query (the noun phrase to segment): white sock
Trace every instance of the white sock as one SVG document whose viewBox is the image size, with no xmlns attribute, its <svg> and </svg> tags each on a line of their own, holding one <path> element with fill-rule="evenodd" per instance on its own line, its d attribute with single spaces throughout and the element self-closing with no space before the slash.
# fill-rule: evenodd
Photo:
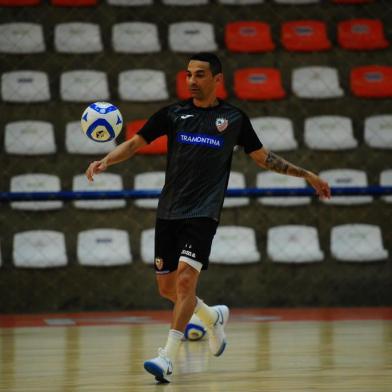
<svg viewBox="0 0 392 392">
<path fill-rule="evenodd" d="M 205 304 L 202 300 L 197 297 L 197 303 L 194 312 L 200 319 L 204 324 L 207 329 L 212 327 L 213 325 L 216 321 L 218 316 L 216 311 L 211 307 Z"/>
<path fill-rule="evenodd" d="M 167 342 L 165 348 L 166 353 L 168 357 L 172 360 L 174 360 L 177 354 L 180 345 L 184 334 L 182 332 L 172 329 L 169 332 Z"/>
</svg>

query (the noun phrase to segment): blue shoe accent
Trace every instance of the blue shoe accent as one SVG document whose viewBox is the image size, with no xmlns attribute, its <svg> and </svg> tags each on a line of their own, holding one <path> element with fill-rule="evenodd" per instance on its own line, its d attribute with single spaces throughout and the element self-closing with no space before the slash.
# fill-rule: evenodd
<svg viewBox="0 0 392 392">
<path fill-rule="evenodd" d="M 147 362 L 144 362 L 144 366 L 145 370 L 155 376 L 155 378 L 158 382 L 163 383 L 169 383 L 169 381 L 165 379 L 163 375 L 163 371 L 161 367 L 160 367 L 154 363 L 149 361 L 145 361 Z"/>
<path fill-rule="evenodd" d="M 226 340 L 224 340 L 224 341 L 218 352 L 215 354 L 214 355 L 218 357 L 219 356 L 223 353 L 226 347 Z"/>
</svg>

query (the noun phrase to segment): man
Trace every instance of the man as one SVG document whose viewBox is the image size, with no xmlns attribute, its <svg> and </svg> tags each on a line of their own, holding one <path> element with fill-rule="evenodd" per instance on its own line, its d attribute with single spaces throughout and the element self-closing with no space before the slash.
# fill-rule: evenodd
<svg viewBox="0 0 392 392">
<path fill-rule="evenodd" d="M 263 147 L 251 125 L 249 118 L 240 110 L 216 97 L 216 87 L 223 79 L 221 63 L 215 55 L 208 53 L 198 53 L 190 58 L 187 70 L 187 83 L 192 98 L 166 107 L 154 114 L 145 125 L 134 137 L 118 146 L 100 161 L 92 162 L 85 173 L 91 182 L 94 175 L 103 172 L 110 166 L 130 158 L 141 147 L 164 134 L 168 135 L 168 151 L 165 184 L 160 197 L 157 214 L 155 237 L 155 272 L 160 295 L 172 301 L 174 305 L 171 327 L 165 348 L 159 350 L 159 356 L 144 363 L 144 368 L 160 382 L 169 382 L 173 369 L 172 361 L 175 357 L 182 339 L 185 328 L 193 313 L 199 317 L 207 328 L 210 349 L 213 355 L 220 356 L 226 347 L 224 328 L 229 316 L 229 309 L 223 305 L 211 307 L 195 296 L 200 271 L 207 268 L 211 245 L 218 223 L 230 172 L 233 148 L 238 144 L 260 167 L 280 173 L 305 178 L 321 198 L 330 198 L 329 185 L 313 173 L 293 165 Z"/>
</svg>

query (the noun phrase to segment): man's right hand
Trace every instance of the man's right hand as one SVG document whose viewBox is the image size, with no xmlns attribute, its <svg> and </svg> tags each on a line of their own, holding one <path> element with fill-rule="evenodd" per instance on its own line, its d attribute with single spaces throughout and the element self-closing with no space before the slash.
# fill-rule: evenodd
<svg viewBox="0 0 392 392">
<path fill-rule="evenodd" d="M 86 176 L 89 182 L 93 182 L 94 180 L 93 178 L 95 174 L 98 174 L 104 172 L 107 168 L 108 166 L 105 160 L 103 158 L 103 160 L 91 162 L 89 166 L 85 173 Z"/>
</svg>

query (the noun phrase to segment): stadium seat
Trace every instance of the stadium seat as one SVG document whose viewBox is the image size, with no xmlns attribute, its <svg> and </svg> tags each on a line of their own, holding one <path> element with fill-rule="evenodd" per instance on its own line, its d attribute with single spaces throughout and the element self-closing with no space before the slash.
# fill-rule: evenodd
<svg viewBox="0 0 392 392">
<path fill-rule="evenodd" d="M 283 4 L 299 5 L 306 4 L 313 4 L 318 3 L 321 1 L 319 0 L 273 0 L 276 2 L 274 3 Z"/>
<path fill-rule="evenodd" d="M 11 177 L 10 192 L 57 192 L 61 191 L 60 179 L 57 175 L 41 174 L 24 174 L 15 176 Z M 52 201 L 29 201 L 11 202 L 11 208 L 21 210 L 29 210 L 33 211 L 44 210 L 53 210 L 62 208 L 64 202 L 57 200 Z"/>
<path fill-rule="evenodd" d="M 16 233 L 14 236 L 13 247 L 13 260 L 15 267 L 30 268 L 48 268 L 65 266 L 68 262 L 66 253 L 65 240 L 64 234 L 58 231 L 46 230 L 35 230 Z"/>
<path fill-rule="evenodd" d="M 83 231 L 78 233 L 77 244 L 77 257 L 78 261 L 81 265 L 98 267 L 115 266 L 130 264 L 132 261 L 128 232 L 116 229 L 94 229 Z"/>
<path fill-rule="evenodd" d="M 134 69 L 136 70 L 124 71 L 119 74 L 119 87 L 118 87 L 120 98 L 123 100 L 135 101 L 139 102 L 160 101 L 165 100 L 169 98 L 169 93 L 167 88 L 165 75 L 163 71 L 148 69 Z"/>
<path fill-rule="evenodd" d="M 72 7 L 81 7 L 96 6 L 98 1 L 99 0 L 51 0 L 51 4 L 55 6 Z"/>
<path fill-rule="evenodd" d="M 282 86 L 280 71 L 278 69 L 270 68 L 246 68 L 235 71 L 234 76 L 234 90 L 237 97 L 244 100 L 266 100 L 281 99 L 285 97 L 286 93 Z"/>
<path fill-rule="evenodd" d="M 358 147 L 358 141 L 354 138 L 352 121 L 349 117 L 327 115 L 329 116 L 320 116 L 310 117 L 305 120 L 305 124 L 304 139 L 305 143 L 309 148 L 317 150 L 339 150 L 352 149 Z"/>
<path fill-rule="evenodd" d="M 167 153 L 167 137 L 168 136 L 164 135 L 155 140 L 151 143 L 141 148 L 137 151 L 137 154 L 148 155 L 159 155 Z M 128 140 L 134 136 L 144 125 L 148 120 L 134 120 L 126 125 L 126 140 Z"/>
<path fill-rule="evenodd" d="M 16 23 L 10 23 L 0 24 L 0 53 L 19 54 L 27 54 L 40 53 L 45 51 L 45 45 L 42 25 L 33 23 L 25 23 L 20 22 Z"/>
<path fill-rule="evenodd" d="M 380 174 L 380 185 L 383 186 L 392 186 L 392 169 L 386 169 L 388 170 L 383 170 Z M 392 195 L 386 195 L 388 196 L 383 196 L 382 199 L 383 200 L 388 203 L 392 203 Z"/>
<path fill-rule="evenodd" d="M 238 226 L 219 226 L 213 240 L 210 257 L 210 262 L 216 264 L 222 264 L 239 265 L 259 262 L 261 257 L 257 247 L 256 234 L 253 228 Z"/>
<path fill-rule="evenodd" d="M 226 24 L 225 29 L 225 41 L 227 49 L 233 52 L 245 52 L 252 53 L 272 51 L 275 49 L 275 45 L 272 40 L 270 24 L 256 21 L 238 21 Z"/>
<path fill-rule="evenodd" d="M 209 52 L 217 50 L 217 44 L 215 40 L 214 28 L 212 24 L 204 22 L 189 21 L 187 22 L 170 23 L 169 30 L 169 36 L 168 38 L 170 50 L 183 53 L 191 53 L 203 51 L 209 51 Z"/>
<path fill-rule="evenodd" d="M 388 258 L 388 251 L 383 246 L 381 230 L 379 226 L 366 224 L 347 224 L 333 227 L 331 231 L 331 253 L 334 258 L 341 261 L 356 262 L 366 262 L 383 260 Z"/>
<path fill-rule="evenodd" d="M 101 39 L 100 28 L 98 24 L 73 22 L 74 23 L 63 23 L 55 25 L 54 36 L 54 45 L 56 50 L 61 53 L 70 53 L 87 54 L 101 52 L 103 49 L 103 44 Z"/>
<path fill-rule="evenodd" d="M 373 148 L 386 149 L 392 149 L 392 115 L 377 115 L 375 116 L 366 117 L 365 124 L 364 139 L 367 144 Z"/>
<path fill-rule="evenodd" d="M 41 0 L 0 0 L 0 7 L 3 6 L 17 7 L 30 6 L 34 6 L 39 5 L 41 4 Z"/>
<path fill-rule="evenodd" d="M 72 189 L 74 192 L 85 191 L 119 191 L 123 190 L 123 182 L 120 175 L 111 173 L 101 173 L 95 176 L 93 182 L 89 182 L 84 174 L 76 175 L 73 178 L 73 185 Z M 103 199 L 101 200 L 75 200 L 73 203 L 76 208 L 85 209 L 102 210 L 124 208 L 127 202 L 123 199 Z"/>
<path fill-rule="evenodd" d="M 45 102 L 50 100 L 49 80 L 46 73 L 37 71 L 10 71 L 2 74 L 1 81 L 1 92 L 3 101 L 17 103 L 26 103 Z"/>
<path fill-rule="evenodd" d="M 161 45 L 159 41 L 158 29 L 156 24 L 144 22 L 127 22 L 123 23 L 119 23 L 112 26 L 112 45 L 115 52 L 124 53 L 153 53 L 161 51 Z"/>
<path fill-rule="evenodd" d="M 292 119 L 280 117 L 257 117 L 255 118 L 251 118 L 251 123 L 262 143 L 269 149 L 276 151 L 284 151 L 296 149 L 298 145 L 294 135 Z"/>
<path fill-rule="evenodd" d="M 307 186 L 306 181 L 302 178 L 288 176 L 273 172 L 262 172 L 257 174 L 256 180 L 256 184 L 257 188 L 265 189 L 268 188 L 276 188 L 280 189 L 291 188 L 306 188 Z M 307 196 L 301 197 L 300 196 L 286 197 L 266 197 L 258 198 L 259 202 L 264 205 L 280 207 L 287 207 L 307 205 L 311 203 L 311 198 Z"/>
<path fill-rule="evenodd" d="M 141 173 L 134 176 L 134 190 L 162 190 L 165 180 L 165 173 L 162 171 L 153 171 L 149 172 Z M 138 199 L 134 202 L 137 207 L 143 208 L 147 208 L 156 209 L 158 205 L 158 197 L 153 199 Z"/>
<path fill-rule="evenodd" d="M 107 0 L 107 2 L 109 5 L 118 6 L 146 6 L 151 5 L 153 4 L 153 0 Z"/>
<path fill-rule="evenodd" d="M 176 87 L 177 97 L 182 100 L 189 99 L 191 96 L 187 86 L 186 79 L 186 72 L 187 71 L 183 70 L 177 73 L 176 78 Z M 218 98 L 223 99 L 227 99 L 228 97 L 228 93 L 225 87 L 225 84 L 223 80 L 223 83 L 218 84 L 216 93 Z"/>
<path fill-rule="evenodd" d="M 163 4 L 171 6 L 191 6 L 204 5 L 208 4 L 209 0 L 162 0 Z"/>
<path fill-rule="evenodd" d="M 153 228 L 151 229 L 147 229 L 142 231 L 141 235 L 140 248 L 140 255 L 143 262 L 143 263 L 151 265 L 154 263 L 154 247 L 153 245 L 155 241 L 155 229 Z"/>
<path fill-rule="evenodd" d="M 75 71 L 62 72 L 60 82 L 60 92 L 62 100 L 72 102 L 88 102 L 88 103 L 102 100 L 104 101 L 110 98 L 108 82 L 106 72 L 86 70 L 75 70 Z"/>
<path fill-rule="evenodd" d="M 66 127 L 65 136 L 65 144 L 67 152 L 71 154 L 96 155 L 106 154 L 112 150 L 117 146 L 115 140 L 103 143 L 98 143 L 88 138 L 81 130 L 80 121 L 76 121 L 67 123 Z"/>
<path fill-rule="evenodd" d="M 244 174 L 239 172 L 231 171 L 230 173 L 228 185 L 228 189 L 246 189 L 246 183 Z M 248 197 L 226 197 L 224 201 L 223 208 L 240 207 L 244 206 L 249 205 L 250 201 Z"/>
<path fill-rule="evenodd" d="M 392 66 L 383 66 L 373 65 L 371 66 L 356 67 L 351 70 L 350 79 L 351 90 L 354 95 L 358 97 L 369 98 L 392 98 Z"/>
<path fill-rule="evenodd" d="M 300 225 L 284 225 L 268 229 L 267 238 L 267 253 L 269 258 L 274 262 L 289 263 L 304 263 L 319 262 L 324 259 L 324 254 L 320 248 L 318 233 L 315 227 Z"/>
<path fill-rule="evenodd" d="M 5 127 L 5 137 L 4 142 L 5 150 L 8 154 L 29 155 L 39 155 L 54 154 L 56 151 L 56 147 L 53 124 L 41 121 L 30 121 L 19 121 L 7 123 Z"/>
<path fill-rule="evenodd" d="M 296 95 L 301 98 L 320 99 L 342 97 L 344 93 L 339 84 L 338 71 L 334 68 L 321 66 L 319 67 L 304 67 L 298 68 L 293 71 L 292 82 L 292 89 L 295 94 Z"/>
<path fill-rule="evenodd" d="M 383 49 L 389 46 L 389 42 L 385 39 L 383 25 L 381 20 L 373 19 L 352 19 L 343 21 L 338 24 L 338 43 L 342 48 L 352 50 L 366 50 Z"/>
<path fill-rule="evenodd" d="M 319 173 L 320 177 L 328 182 L 331 187 L 367 187 L 368 185 L 367 175 L 365 171 L 360 170 L 346 169 L 335 169 L 331 170 L 326 170 Z M 333 205 L 357 205 L 369 203 L 373 202 L 373 197 L 365 195 L 366 196 L 334 196 L 329 199 L 321 200 L 323 203 Z"/>
<path fill-rule="evenodd" d="M 322 21 L 312 20 L 300 20 L 296 21 L 284 22 L 281 27 L 281 40 L 282 44 L 286 50 L 303 52 L 327 50 L 331 48 L 331 43 L 328 38 L 327 35 L 326 23 Z"/>
<path fill-rule="evenodd" d="M 218 3 L 225 5 L 241 6 L 250 5 L 260 4 L 264 3 L 264 0 L 218 0 Z"/>
</svg>

